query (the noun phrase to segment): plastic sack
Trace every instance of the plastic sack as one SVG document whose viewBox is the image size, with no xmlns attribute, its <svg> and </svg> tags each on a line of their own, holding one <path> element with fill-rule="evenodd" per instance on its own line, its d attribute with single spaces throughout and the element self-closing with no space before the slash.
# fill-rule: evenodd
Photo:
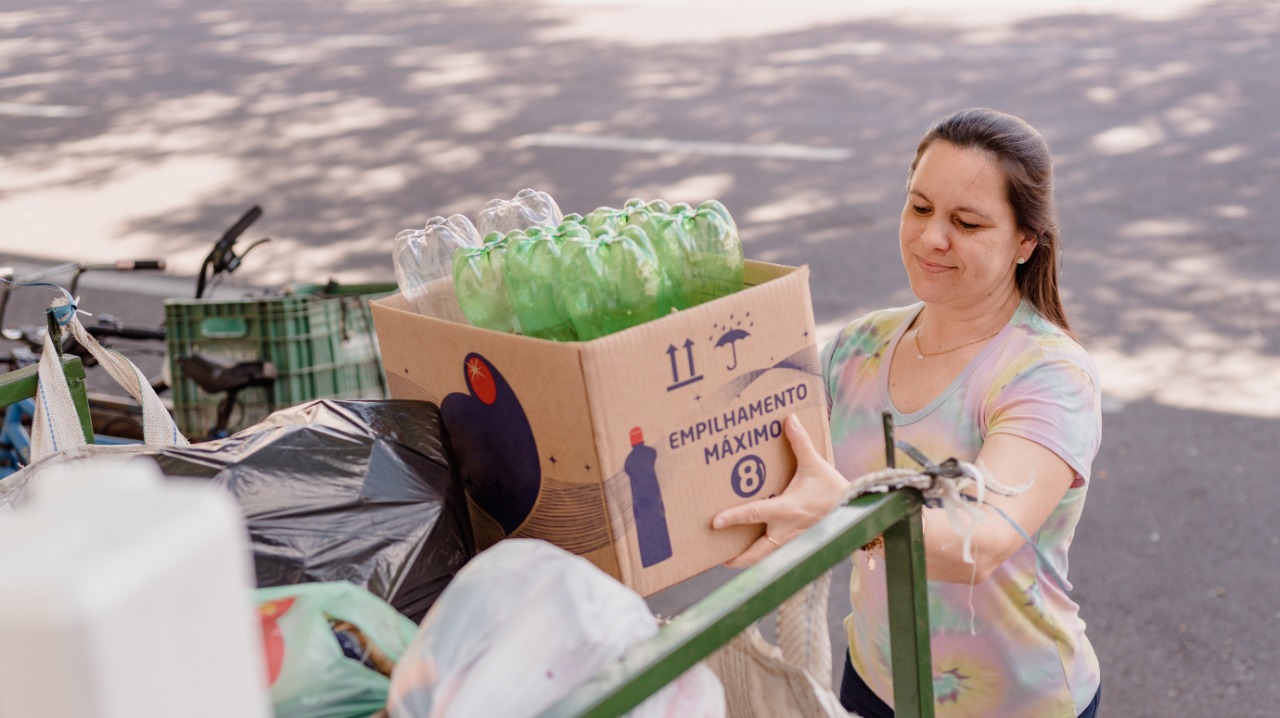
<svg viewBox="0 0 1280 718">
<path fill-rule="evenodd" d="M 98 457 L 126 457 L 141 453 L 145 448 L 137 444 L 92 444 L 88 442 L 57 350 L 51 335 L 46 333 L 38 368 L 34 415 L 32 419 L 29 464 L 0 480 L 0 513 L 22 507 L 43 480 L 42 471 L 62 463 Z M 187 444 L 168 411 L 141 371 L 124 355 L 103 347 L 80 323 L 70 293 L 59 288 L 63 295 L 52 302 L 50 309 L 65 332 L 75 339 L 99 364 L 119 387 L 124 389 L 138 404 L 142 412 L 146 447 Z"/>
<path fill-rule="evenodd" d="M 255 592 L 262 623 L 262 633 L 271 698 L 276 718 L 364 718 L 385 707 L 392 669 L 411 642 L 417 626 L 372 594 L 344 581 L 262 589 Z"/>
<path fill-rule="evenodd" d="M 237 498 L 249 528 L 258 587 L 342 580 L 364 587 L 416 623 L 475 551 L 466 501 L 461 485 L 454 477 L 444 448 L 438 407 L 431 403 L 405 400 L 377 401 L 318 400 L 273 413 L 263 421 L 226 438 L 188 446 L 149 451 L 168 477 L 196 477 L 221 484 Z"/>
<path fill-rule="evenodd" d="M 538 226 L 547 227 L 554 227 L 562 222 L 562 214 L 554 199 L 548 193 L 526 188 L 519 191 L 511 200 L 493 199 L 486 204 L 478 216 L 476 225 L 480 235 L 484 236 L 491 232 L 498 232 L 504 235 L 513 230 Z"/>
<path fill-rule="evenodd" d="M 468 218 L 458 213 L 447 217 L 438 216 L 431 218 L 423 229 L 402 231 L 395 236 L 393 251 L 393 265 L 398 286 L 414 310 L 418 313 L 459 322 L 465 321 L 451 290 L 439 283 L 452 276 L 452 260 L 456 250 L 480 245 L 480 234 Z"/>
<path fill-rule="evenodd" d="M 537 539 L 507 539 L 478 555 L 456 578 L 422 622 L 412 644 L 393 671 L 388 708 L 391 718 L 461 718 L 480 715 L 519 718 L 538 715 L 636 644 L 657 634 L 658 624 L 641 597 L 584 559 Z M 633 718 L 723 718 L 726 700 L 720 682 L 709 669 L 700 663 L 627 714 Z"/>
</svg>

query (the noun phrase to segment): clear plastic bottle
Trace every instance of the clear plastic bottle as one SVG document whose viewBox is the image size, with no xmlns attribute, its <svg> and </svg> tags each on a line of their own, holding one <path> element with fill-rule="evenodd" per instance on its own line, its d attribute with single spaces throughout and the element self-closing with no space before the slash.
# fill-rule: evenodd
<svg viewBox="0 0 1280 718">
<path fill-rule="evenodd" d="M 447 279 L 452 275 L 453 258 L 456 250 L 475 247 L 480 244 L 479 234 L 469 218 L 457 213 L 447 218 L 439 216 L 431 218 L 423 229 L 402 231 L 396 235 L 393 248 L 393 264 L 398 287 L 416 312 L 457 322 L 465 321 L 454 293 L 449 287 Z"/>
<path fill-rule="evenodd" d="M 560 224 L 563 218 L 560 210 L 554 199 L 548 193 L 528 188 L 519 191 L 511 200 L 493 199 L 487 203 L 478 216 L 477 227 L 480 233 L 485 235 L 495 231 L 504 234 L 517 229 L 525 229 L 536 226 L 547 227 L 554 227 Z"/>
</svg>

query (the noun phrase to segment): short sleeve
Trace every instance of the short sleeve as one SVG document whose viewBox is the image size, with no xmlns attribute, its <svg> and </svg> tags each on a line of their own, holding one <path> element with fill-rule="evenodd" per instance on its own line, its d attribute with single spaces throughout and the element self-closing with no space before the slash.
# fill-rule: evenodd
<svg viewBox="0 0 1280 718">
<path fill-rule="evenodd" d="M 831 364 L 837 348 L 846 332 L 842 331 L 825 344 L 820 353 L 820 365 L 822 369 L 823 382 L 827 411 L 831 411 L 833 403 L 835 373 Z"/>
<path fill-rule="evenodd" d="M 1066 358 L 1039 360 L 1019 373 L 999 394 L 988 417 L 987 434 L 1003 433 L 1018 436 L 1042 445 L 1055 453 L 1074 469 L 1079 479 L 1086 482 L 1090 479 L 1091 466 L 1101 443 L 1100 391 L 1093 366 Z"/>
</svg>

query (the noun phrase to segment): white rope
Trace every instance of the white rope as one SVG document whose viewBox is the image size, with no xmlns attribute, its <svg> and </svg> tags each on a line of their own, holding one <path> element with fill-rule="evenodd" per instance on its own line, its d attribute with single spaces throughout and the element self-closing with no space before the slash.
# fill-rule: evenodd
<svg viewBox="0 0 1280 718">
<path fill-rule="evenodd" d="M 890 468 L 865 474 L 851 481 L 842 499 L 842 504 L 864 494 L 885 492 L 902 488 L 914 488 L 919 490 L 924 498 L 940 502 L 952 527 L 963 540 L 963 561 L 973 565 L 972 540 L 978 526 L 987 519 L 983 508 L 988 490 L 999 495 L 1012 496 L 1022 492 L 1031 486 L 1031 481 L 1016 487 L 1005 485 L 995 480 L 989 472 L 971 463 L 949 459 L 939 465 L 927 467 L 921 470 Z M 976 494 L 974 501 L 967 500 L 963 494 L 966 489 L 972 489 Z"/>
</svg>

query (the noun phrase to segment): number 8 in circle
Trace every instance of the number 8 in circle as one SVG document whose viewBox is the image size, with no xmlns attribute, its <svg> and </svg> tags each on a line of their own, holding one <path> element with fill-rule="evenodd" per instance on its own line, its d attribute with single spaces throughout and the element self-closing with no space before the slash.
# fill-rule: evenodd
<svg viewBox="0 0 1280 718">
<path fill-rule="evenodd" d="M 743 498 L 749 498 L 760 492 L 764 485 L 766 476 L 766 468 L 764 463 L 758 456 L 748 455 L 739 460 L 732 471 L 732 487 L 736 494 Z"/>
</svg>

